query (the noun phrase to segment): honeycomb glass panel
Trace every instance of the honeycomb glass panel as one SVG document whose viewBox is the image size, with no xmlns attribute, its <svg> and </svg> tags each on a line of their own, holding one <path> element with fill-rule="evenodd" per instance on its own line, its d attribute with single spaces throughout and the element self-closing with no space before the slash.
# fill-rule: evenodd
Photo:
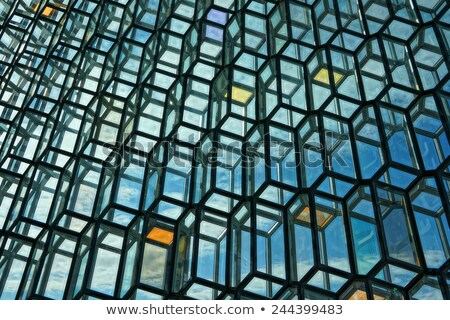
<svg viewBox="0 0 450 320">
<path fill-rule="evenodd" d="M 299 1 L 247 0 L 0 0 L 0 300 L 159 299 L 315 299 L 382 300 L 450 299 L 450 72 L 450 2 L 445 0 L 303 0 Z"/>
</svg>

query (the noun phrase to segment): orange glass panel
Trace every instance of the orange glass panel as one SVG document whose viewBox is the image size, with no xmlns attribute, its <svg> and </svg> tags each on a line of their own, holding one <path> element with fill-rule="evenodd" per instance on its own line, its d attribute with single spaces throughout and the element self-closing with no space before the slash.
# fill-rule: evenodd
<svg viewBox="0 0 450 320">
<path fill-rule="evenodd" d="M 45 7 L 45 8 L 42 13 L 44 16 L 48 16 L 52 14 L 54 10 L 53 8 L 49 7 Z M 39 3 L 34 7 L 33 11 L 36 12 L 38 11 L 39 7 Z"/>
<path fill-rule="evenodd" d="M 333 216 L 333 215 L 330 214 L 319 210 L 316 210 L 316 215 L 317 225 L 322 228 L 324 228 L 331 220 Z"/>
<path fill-rule="evenodd" d="M 333 215 L 327 213 L 319 210 L 316 210 L 316 217 L 318 226 L 322 228 L 326 226 L 333 216 Z M 309 207 L 305 207 L 302 212 L 298 215 L 296 219 L 307 223 L 311 223 L 310 216 L 310 209 Z"/>
<path fill-rule="evenodd" d="M 302 211 L 297 217 L 296 219 L 304 222 L 308 223 L 312 222 L 310 220 L 310 211 L 309 207 L 305 207 Z"/>
<path fill-rule="evenodd" d="M 148 239 L 164 244 L 169 245 L 171 245 L 173 241 L 173 232 L 156 227 L 154 227 L 147 236 Z"/>
<path fill-rule="evenodd" d="M 48 16 L 52 14 L 52 13 L 56 10 L 51 7 L 47 6 L 48 7 L 45 7 L 42 13 L 44 16 Z M 67 6 L 62 4 L 54 3 L 55 6 L 64 10 L 68 7 Z M 33 11 L 36 12 L 38 11 L 39 7 L 39 3 L 34 7 Z"/>
<path fill-rule="evenodd" d="M 353 293 L 354 294 L 350 296 L 348 300 L 367 300 L 367 295 L 365 291 L 361 290 L 357 290 L 357 291 Z"/>
<path fill-rule="evenodd" d="M 54 10 L 54 9 L 50 7 L 46 7 L 43 12 L 42 14 L 45 16 L 48 16 L 52 14 Z"/>
</svg>

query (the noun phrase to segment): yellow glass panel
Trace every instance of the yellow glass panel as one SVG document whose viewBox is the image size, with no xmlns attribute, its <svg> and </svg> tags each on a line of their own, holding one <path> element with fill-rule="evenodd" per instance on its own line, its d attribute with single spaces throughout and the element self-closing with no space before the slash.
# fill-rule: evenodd
<svg viewBox="0 0 450 320">
<path fill-rule="evenodd" d="M 48 16 L 52 14 L 54 11 L 54 9 L 48 6 L 46 7 L 45 7 L 42 13 L 44 16 Z M 37 12 L 39 8 L 39 3 L 33 8 L 34 12 Z M 67 6 L 62 6 L 61 4 L 61 7 L 65 7 Z"/>
<path fill-rule="evenodd" d="M 252 92 L 242 89 L 238 87 L 233 86 L 232 89 L 232 100 L 245 104 L 249 101 L 253 94 Z M 228 94 L 227 93 L 223 96 L 226 98 L 227 98 Z"/>
<path fill-rule="evenodd" d="M 326 226 L 333 216 L 333 215 L 330 214 L 319 210 L 316 210 L 316 215 L 317 225 L 322 228 Z M 297 217 L 296 219 L 307 223 L 311 223 L 310 216 L 310 209 L 309 207 L 305 207 L 302 211 Z"/>
<path fill-rule="evenodd" d="M 365 291 L 361 290 L 358 290 L 350 296 L 348 300 L 367 300 L 367 295 Z"/>
<path fill-rule="evenodd" d="M 181 236 L 179 239 L 178 245 L 178 249 L 179 253 L 185 253 L 187 245 L 186 236 Z"/>
<path fill-rule="evenodd" d="M 168 245 L 172 244 L 173 240 L 173 232 L 156 227 L 154 227 L 147 236 L 148 239 L 164 244 Z"/>
<path fill-rule="evenodd" d="M 316 75 L 314 78 L 314 80 L 325 84 L 330 85 L 329 77 L 329 73 L 327 68 L 322 68 Z M 338 84 L 343 78 L 343 74 L 337 72 L 333 72 L 333 73 L 335 84 Z"/>
<path fill-rule="evenodd" d="M 48 16 L 52 14 L 54 10 L 54 9 L 50 7 L 46 7 L 43 12 L 43 13 L 44 16 Z"/>
</svg>

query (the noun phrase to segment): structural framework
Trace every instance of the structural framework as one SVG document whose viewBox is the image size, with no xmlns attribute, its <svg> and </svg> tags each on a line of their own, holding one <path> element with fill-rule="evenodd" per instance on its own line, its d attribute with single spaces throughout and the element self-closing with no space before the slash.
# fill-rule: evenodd
<svg viewBox="0 0 450 320">
<path fill-rule="evenodd" d="M 68 0 L 0 0 L 0 299 L 448 299 L 450 282 L 450 142 L 450 3 L 446 0 Z"/>
</svg>

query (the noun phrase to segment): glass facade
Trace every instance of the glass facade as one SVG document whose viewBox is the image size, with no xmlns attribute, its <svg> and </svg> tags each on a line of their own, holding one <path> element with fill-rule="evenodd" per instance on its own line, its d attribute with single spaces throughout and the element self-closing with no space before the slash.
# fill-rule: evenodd
<svg viewBox="0 0 450 320">
<path fill-rule="evenodd" d="M 450 299 L 450 2 L 441 0 L 0 0 L 0 299 Z"/>
</svg>

